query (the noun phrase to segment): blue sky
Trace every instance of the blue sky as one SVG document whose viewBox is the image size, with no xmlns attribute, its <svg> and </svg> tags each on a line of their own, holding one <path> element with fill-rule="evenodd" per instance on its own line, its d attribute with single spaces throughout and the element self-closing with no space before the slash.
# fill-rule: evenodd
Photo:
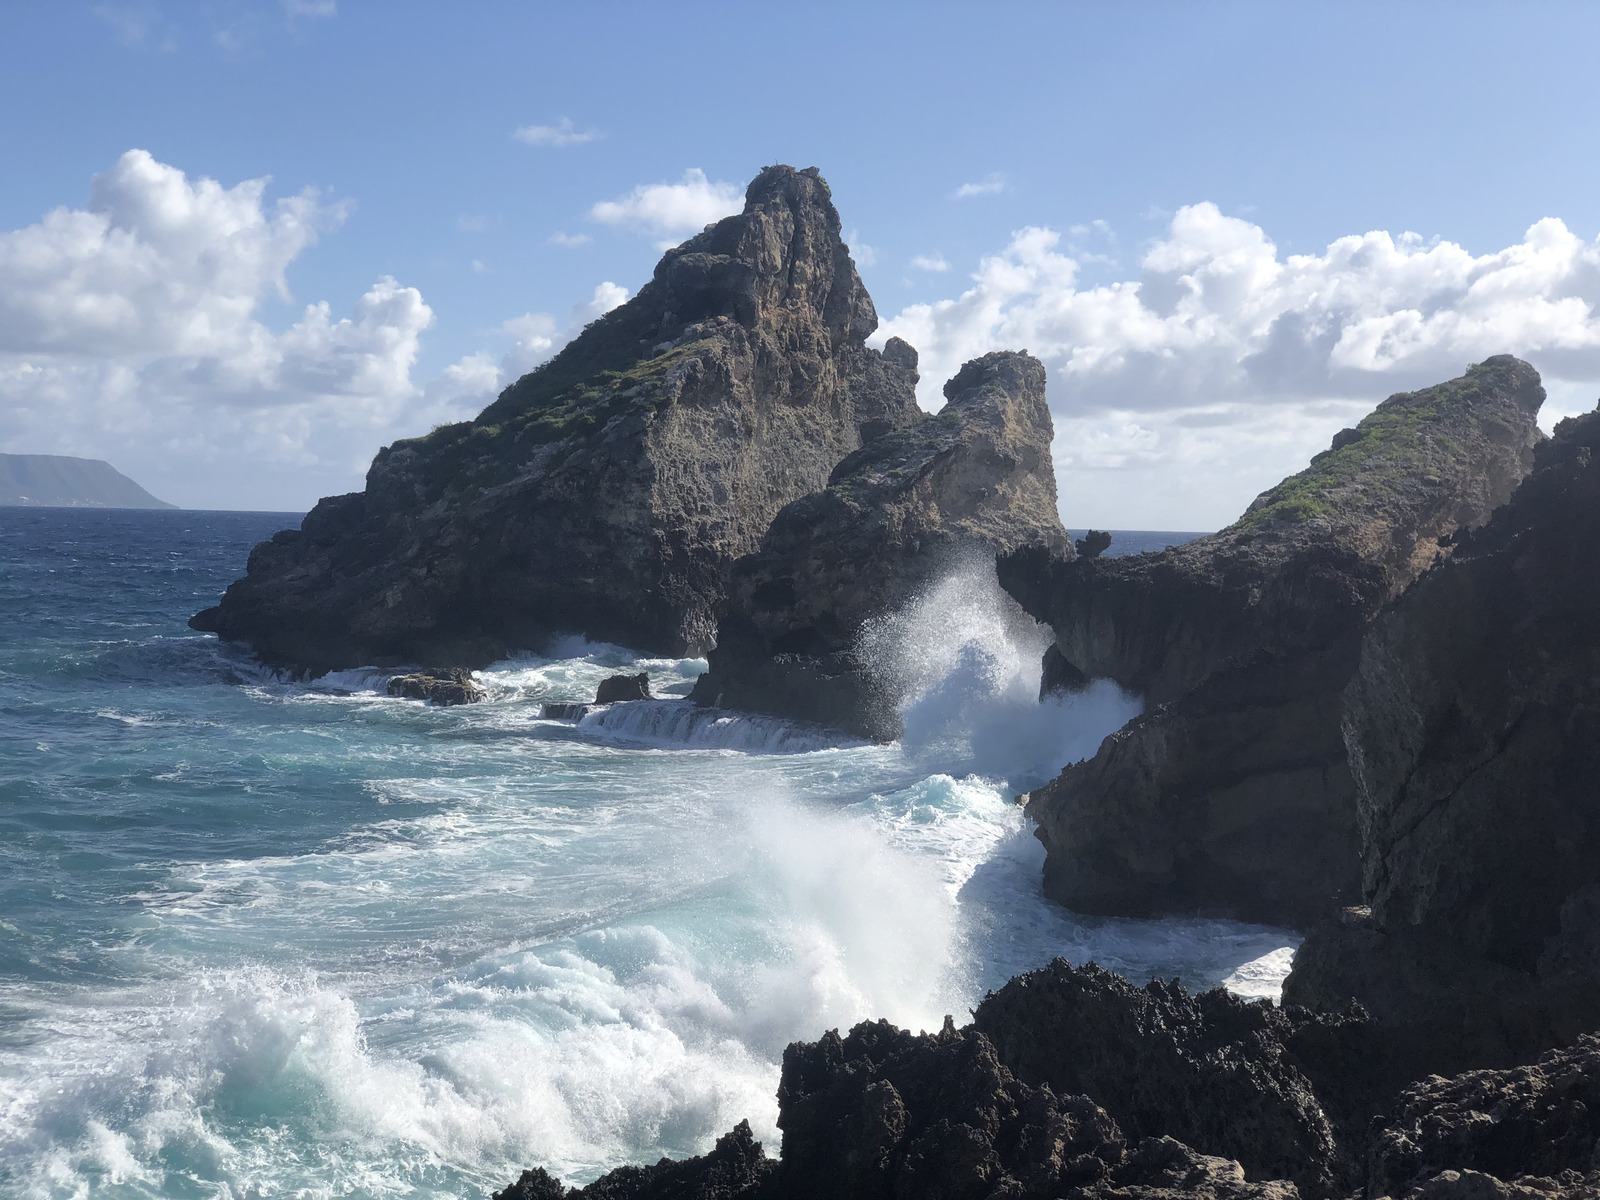
<svg viewBox="0 0 1600 1200">
<path fill-rule="evenodd" d="M 10 4 L 0 23 L 0 328 L 0 449 L 104 456 L 161 495 L 189 506 L 295 508 L 354 486 L 376 446 L 481 408 L 497 384 L 555 349 L 575 322 L 647 280 L 662 243 L 693 231 L 662 220 L 724 201 L 767 162 L 821 167 L 882 318 L 923 350 L 928 403 L 963 356 L 1019 341 L 1049 363 L 1063 513 L 1069 526 L 1217 527 L 1387 393 L 1456 374 L 1467 361 L 1503 349 L 1527 355 L 1548 377 L 1554 412 L 1591 407 L 1600 390 L 1600 91 L 1593 86 L 1600 6 L 1551 4 L 435 5 L 324 0 L 150 3 Z"/>
</svg>

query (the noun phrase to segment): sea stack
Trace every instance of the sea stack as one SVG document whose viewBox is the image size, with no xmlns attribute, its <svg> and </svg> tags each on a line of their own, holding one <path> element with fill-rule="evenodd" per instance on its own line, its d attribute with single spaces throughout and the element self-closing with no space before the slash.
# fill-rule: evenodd
<svg viewBox="0 0 1600 1200">
<path fill-rule="evenodd" d="M 1337 903 L 1354 903 L 1361 889 L 1356 800 L 1340 728 L 1341 693 L 1354 672 L 1363 631 L 1377 612 L 1449 551 L 1457 533 L 1484 523 L 1531 469 L 1544 391 L 1532 366 L 1503 354 L 1476 365 L 1457 380 L 1387 399 L 1355 428 L 1342 431 L 1308 468 L 1261 495 L 1238 521 L 1222 532 L 1152 555 L 1066 559 L 1041 546 L 1000 559 L 1000 581 L 1030 614 L 1054 627 L 1058 678 L 1109 678 L 1146 697 L 1148 712 L 1105 741 L 1094 758 L 1068 767 L 1056 781 L 1032 793 L 1028 811 L 1047 850 L 1044 878 L 1046 894 L 1078 912 L 1140 916 L 1199 913 L 1305 926 Z"/>
<path fill-rule="evenodd" d="M 552 360 L 510 386 L 477 418 L 384 448 L 373 461 L 364 491 L 322 500 L 300 526 L 254 548 L 244 577 L 190 624 L 250 646 L 266 663 L 313 671 L 414 661 L 483 665 L 513 648 L 536 646 L 555 631 L 571 631 L 666 655 L 700 652 L 711 643 L 728 564 L 753 550 L 782 506 L 824 486 L 838 461 L 871 439 L 917 419 L 915 351 L 893 338 L 881 353 L 865 346 L 878 318 L 840 234 L 840 219 L 819 172 L 775 165 L 750 184 L 744 210 L 668 252 L 637 297 L 593 323 Z"/>
<path fill-rule="evenodd" d="M 1051 454 L 1052 424 L 1045 397 L 1046 368 L 1024 352 L 1001 351 L 968 362 L 943 388 L 948 403 L 938 412 L 876 439 L 838 464 L 824 489 L 791 503 L 778 514 L 757 552 L 734 563 L 728 608 L 693 698 L 705 703 L 811 721 L 886 741 L 900 733 L 893 695 L 858 655 L 857 638 L 866 620 L 890 613 L 971 554 L 992 562 L 996 554 L 1032 544 L 1069 558 L 1073 550 L 1059 519 Z"/>
</svg>

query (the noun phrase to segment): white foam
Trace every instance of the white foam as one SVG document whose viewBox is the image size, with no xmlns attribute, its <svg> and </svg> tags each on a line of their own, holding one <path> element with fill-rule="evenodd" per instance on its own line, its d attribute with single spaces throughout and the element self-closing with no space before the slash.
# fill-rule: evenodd
<svg viewBox="0 0 1600 1200">
<path fill-rule="evenodd" d="M 578 729 L 646 745 L 735 750 L 751 753 L 780 754 L 806 753 L 840 746 L 861 745 L 858 740 L 836 732 L 763 715 L 723 711 L 687 701 L 620 701 L 588 712 L 577 722 Z"/>
</svg>

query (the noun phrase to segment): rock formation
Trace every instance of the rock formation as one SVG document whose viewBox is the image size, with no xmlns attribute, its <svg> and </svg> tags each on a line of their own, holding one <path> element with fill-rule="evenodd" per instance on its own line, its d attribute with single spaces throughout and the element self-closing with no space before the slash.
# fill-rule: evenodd
<svg viewBox="0 0 1600 1200">
<path fill-rule="evenodd" d="M 1527 1067 L 1407 1081 L 1389 1069 L 1382 1027 L 1357 1009 L 1334 1018 L 1240 999 L 1219 990 L 1191 996 L 1175 983 L 1154 982 L 1142 990 L 1092 965 L 1075 969 L 1060 960 L 987 996 L 966 1028 L 916 1035 L 878 1020 L 785 1051 L 778 1097 L 782 1156 L 770 1159 L 743 1122 L 704 1156 L 616 1170 L 572 1193 L 542 1170 L 530 1170 L 494 1200 L 796 1200 L 822 1196 L 886 1200 L 1318 1200 L 1356 1195 L 1412 1200 L 1592 1200 L 1600 1180 L 1600 1037 L 1585 1037 Z"/>
<path fill-rule="evenodd" d="M 647 700 L 652 698 L 649 686 L 649 676 L 647 671 L 632 675 L 621 674 L 608 677 L 598 685 L 594 702 L 596 705 L 613 703 L 618 701 Z"/>
<path fill-rule="evenodd" d="M 1045 398 L 1045 369 L 1027 353 L 996 352 L 967 363 L 943 388 L 948 403 L 936 414 L 879 437 L 838 464 L 825 489 L 793 502 L 778 514 L 757 552 L 734 563 L 727 612 L 720 622 L 708 674 L 699 679 L 693 697 L 703 703 L 766 712 L 886 740 L 899 733 L 894 699 L 857 656 L 857 636 L 866 620 L 897 609 L 966 554 L 992 555 L 1033 543 L 1070 558 L 1071 547 L 1059 520 L 1050 448 L 1053 430 Z"/>
<path fill-rule="evenodd" d="M 442 706 L 476 703 L 484 698 L 484 692 L 473 679 L 470 671 L 460 668 L 440 668 L 393 677 L 389 680 L 386 689 L 388 695 L 427 701 Z"/>
<path fill-rule="evenodd" d="M 1600 1024 L 1600 412 L 1561 422 L 1536 457 L 1536 469 L 1506 506 L 1377 619 L 1362 644 L 1358 670 L 1345 695 L 1344 725 L 1361 821 L 1364 906 L 1315 928 L 1298 956 L 1285 993 L 1298 1003 L 1332 1007 L 1354 997 L 1382 1020 L 1410 1029 L 1409 1040 L 1432 1058 L 1428 1070 L 1518 1062 Z"/>
<path fill-rule="evenodd" d="M 1543 389 L 1532 367 L 1500 355 L 1443 385 L 1391 397 L 1295 476 L 1261 495 L 1238 522 L 1222 532 L 1154 554 L 1069 561 L 1034 547 L 1001 559 L 1000 580 L 1030 614 L 1053 625 L 1059 662 L 1047 663 L 1046 685 L 1106 676 L 1145 696 L 1152 708 L 1031 798 L 1028 810 L 1047 849 L 1045 889 L 1075 911 L 1135 915 L 1198 912 L 1293 924 L 1308 924 L 1337 902 L 1355 900 L 1360 876 L 1355 801 L 1339 720 L 1342 691 L 1354 670 L 1362 633 L 1371 618 L 1448 550 L 1458 531 L 1480 525 L 1510 494 L 1531 466 Z"/>
<path fill-rule="evenodd" d="M 384 448 L 373 461 L 363 492 L 322 500 L 296 531 L 284 531 L 251 552 L 246 576 L 191 624 L 250 645 L 265 662 L 313 670 L 420 660 L 482 665 L 513 647 L 537 645 L 553 630 L 574 631 L 653 652 L 683 654 L 709 645 L 728 563 L 752 550 L 784 504 L 824 486 L 835 464 L 866 441 L 915 420 L 915 351 L 893 338 L 881 353 L 864 345 L 878 320 L 845 246 L 828 188 L 816 171 L 768 167 L 749 185 L 743 214 L 724 219 L 665 255 L 637 297 L 591 324 L 552 360 L 510 386 L 477 418 Z"/>
</svg>

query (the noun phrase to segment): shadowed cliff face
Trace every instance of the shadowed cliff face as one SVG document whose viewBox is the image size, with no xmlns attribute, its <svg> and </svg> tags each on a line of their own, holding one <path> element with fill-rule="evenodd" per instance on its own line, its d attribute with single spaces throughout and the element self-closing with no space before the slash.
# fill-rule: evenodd
<svg viewBox="0 0 1600 1200">
<path fill-rule="evenodd" d="M 899 607 L 968 554 L 991 556 L 1030 543 L 1070 557 L 1071 547 L 1057 514 L 1044 365 L 1025 353 L 996 352 L 968 363 L 945 387 L 947 403 L 940 412 L 877 438 L 837 465 L 825 489 L 795 501 L 780 512 L 755 553 L 734 564 L 728 608 L 695 699 L 817 722 L 885 740 L 899 732 L 892 697 L 876 684 L 855 651 L 862 623 Z"/>
<path fill-rule="evenodd" d="M 915 420 L 915 352 L 895 338 L 881 354 L 863 344 L 876 325 L 876 313 L 848 255 L 827 187 L 815 170 L 772 166 L 750 185 L 745 209 L 666 254 L 639 296 L 594 323 L 551 361 L 511 386 L 477 418 L 383 449 L 370 467 L 365 492 L 323 500 L 301 526 L 255 548 L 245 578 L 231 586 L 220 605 L 195 617 L 195 627 L 248 643 L 269 663 L 319 669 L 423 659 L 479 665 L 514 647 L 535 645 L 559 629 L 675 655 L 709 645 L 728 563 L 752 549 L 783 505 L 825 485 L 833 466 L 865 440 Z"/>
<path fill-rule="evenodd" d="M 1344 695 L 1344 726 L 1359 806 L 1366 910 L 1350 913 L 1312 931 L 1285 991 L 1302 1004 L 1337 1005 L 1354 996 L 1378 1015 L 1414 1026 L 1448 1064 L 1463 1053 L 1482 1061 L 1511 1063 L 1600 1024 L 1600 412 L 1563 422 L 1537 455 L 1537 469 L 1491 521 L 1380 616 L 1363 639 L 1358 670 Z"/>
<path fill-rule="evenodd" d="M 1340 696 L 1354 669 L 1363 629 L 1377 612 L 1444 554 L 1457 530 L 1480 525 L 1530 469 L 1543 390 L 1531 366 L 1502 355 L 1443 385 L 1392 397 L 1300 472 L 1259 497 L 1238 522 L 1219 533 L 1157 554 L 1064 561 L 1039 548 L 1001 558 L 999 579 L 1031 615 L 1052 625 L 1061 657 L 1088 678 L 1109 676 L 1157 705 L 1106 741 L 1094 759 L 1070 767 L 1051 785 L 1034 793 L 1029 808 L 1047 850 L 1046 893 L 1077 911 L 1138 915 L 1196 911 L 1283 923 L 1309 923 L 1336 902 L 1352 903 L 1359 883 L 1355 798 L 1339 724 Z"/>
</svg>

